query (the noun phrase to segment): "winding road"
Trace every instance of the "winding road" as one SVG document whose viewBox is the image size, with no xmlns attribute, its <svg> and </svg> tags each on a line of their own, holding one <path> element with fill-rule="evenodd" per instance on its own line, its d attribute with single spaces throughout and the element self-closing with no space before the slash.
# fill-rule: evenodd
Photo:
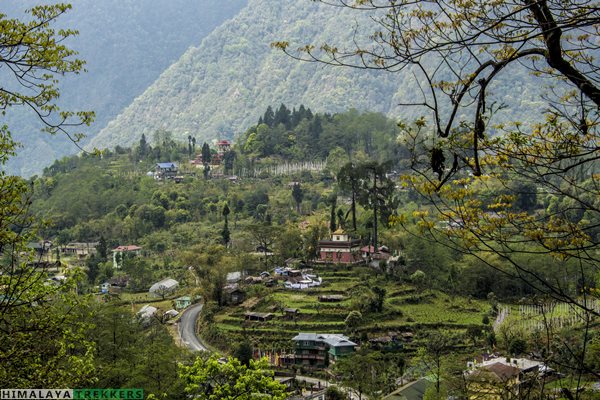
<svg viewBox="0 0 600 400">
<path fill-rule="evenodd" d="M 198 338 L 195 331 L 196 321 L 203 307 L 202 302 L 188 307 L 183 313 L 178 324 L 179 334 L 182 341 L 191 351 L 209 351 L 208 348 L 201 343 Z M 324 380 L 305 376 L 294 376 L 299 381 L 304 381 L 313 385 L 318 385 L 319 388 L 326 388 L 330 383 Z"/>
<path fill-rule="evenodd" d="M 203 307 L 202 302 L 188 307 L 183 313 L 179 321 L 179 334 L 182 341 L 191 351 L 209 351 L 198 339 L 195 332 L 196 321 Z"/>
</svg>

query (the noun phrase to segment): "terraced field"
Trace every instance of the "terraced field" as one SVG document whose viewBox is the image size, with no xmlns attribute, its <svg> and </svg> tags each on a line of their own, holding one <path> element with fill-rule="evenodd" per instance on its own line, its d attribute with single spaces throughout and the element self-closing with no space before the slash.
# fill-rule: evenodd
<svg viewBox="0 0 600 400">
<path fill-rule="evenodd" d="M 232 348 L 244 338 L 248 338 L 256 347 L 266 349 L 291 349 L 292 343 L 290 339 L 299 332 L 346 333 L 356 340 L 386 335 L 390 332 L 411 332 L 415 338 L 414 342 L 405 344 L 406 348 L 416 348 L 424 335 L 431 330 L 444 330 L 454 337 L 456 346 L 465 345 L 464 332 L 470 325 L 482 325 L 482 317 L 490 308 L 488 303 L 457 297 L 451 297 L 441 292 L 428 290 L 419 290 L 413 286 L 385 280 L 381 277 L 375 276 L 375 272 L 365 267 L 355 267 L 351 270 L 336 270 L 320 267 L 314 271 L 323 278 L 324 285 L 308 290 L 286 290 L 280 287 L 272 289 L 269 293 L 253 303 L 252 308 L 232 307 L 221 310 L 214 318 L 214 325 L 204 327 L 205 333 L 210 335 L 219 347 Z M 349 312 L 356 308 L 357 294 L 353 289 L 361 285 L 377 286 L 386 290 L 383 311 L 378 313 L 363 313 L 363 323 L 353 332 L 348 331 L 344 322 Z M 270 313 L 275 316 L 267 322 L 246 321 L 243 315 L 248 311 Z M 334 294 L 346 296 L 342 302 L 319 302 L 318 296 Z M 301 313 L 295 318 L 285 315 L 283 308 L 296 308 Z"/>
</svg>

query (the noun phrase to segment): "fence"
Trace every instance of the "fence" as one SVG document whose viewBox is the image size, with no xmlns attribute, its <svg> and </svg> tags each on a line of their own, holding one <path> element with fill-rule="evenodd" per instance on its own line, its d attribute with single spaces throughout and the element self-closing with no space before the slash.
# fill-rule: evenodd
<svg viewBox="0 0 600 400">
<path fill-rule="evenodd" d="M 551 330 L 564 328 L 584 324 L 589 316 L 587 312 L 580 307 L 567 303 L 549 302 L 541 304 L 523 304 L 518 306 L 518 311 L 511 310 L 510 306 L 504 306 L 500 307 L 498 315 L 494 324 L 495 331 L 510 317 L 510 325 L 524 332 L 530 332 L 538 330 Z M 588 299 L 583 303 L 585 307 L 597 313 L 600 313 L 600 301 L 597 299 Z"/>
</svg>

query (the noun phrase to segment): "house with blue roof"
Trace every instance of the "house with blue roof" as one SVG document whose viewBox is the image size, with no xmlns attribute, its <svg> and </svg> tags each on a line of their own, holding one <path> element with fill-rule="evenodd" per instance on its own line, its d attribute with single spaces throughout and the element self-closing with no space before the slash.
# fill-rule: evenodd
<svg viewBox="0 0 600 400">
<path fill-rule="evenodd" d="M 163 162 L 161 163 L 157 163 L 155 169 L 155 175 L 156 179 L 165 180 L 169 179 L 173 179 L 177 176 L 178 172 L 178 167 L 177 163 L 173 162 Z"/>
</svg>

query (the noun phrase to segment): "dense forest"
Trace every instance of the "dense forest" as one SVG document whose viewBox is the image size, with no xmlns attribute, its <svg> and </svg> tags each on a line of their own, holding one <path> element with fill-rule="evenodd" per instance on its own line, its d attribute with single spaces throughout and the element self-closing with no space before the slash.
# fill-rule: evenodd
<svg viewBox="0 0 600 400">
<path fill-rule="evenodd" d="M 328 43 L 342 47 L 358 34 L 354 31 L 359 25 L 361 34 L 371 34 L 375 26 L 367 14 L 353 14 L 347 10 L 321 5 L 317 2 L 285 0 L 273 8 L 271 2 L 263 0 L 251 0 L 239 14 L 216 29 L 202 41 L 201 45 L 190 49 L 138 98 L 104 129 L 91 143 L 96 147 L 132 146 L 142 132 L 150 137 L 155 130 L 166 128 L 173 132 L 173 136 L 183 141 L 190 134 L 203 141 L 216 138 L 233 138 L 253 124 L 269 105 L 284 103 L 289 104 L 303 104 L 319 112 L 338 113 L 353 108 L 381 113 L 410 121 L 424 114 L 417 108 L 398 105 L 416 100 L 421 92 L 413 74 L 390 74 L 386 72 L 338 68 L 329 68 L 313 63 L 300 63 L 271 48 L 271 42 L 285 40 L 296 45 Z M 525 122 L 532 120 L 532 111 L 542 107 L 537 96 L 540 88 L 535 79 L 521 71 L 514 71 L 508 80 L 504 75 L 493 85 L 494 101 L 500 104 L 519 104 L 509 114 L 502 108 L 494 117 L 500 122 L 511 118 Z"/>
</svg>

